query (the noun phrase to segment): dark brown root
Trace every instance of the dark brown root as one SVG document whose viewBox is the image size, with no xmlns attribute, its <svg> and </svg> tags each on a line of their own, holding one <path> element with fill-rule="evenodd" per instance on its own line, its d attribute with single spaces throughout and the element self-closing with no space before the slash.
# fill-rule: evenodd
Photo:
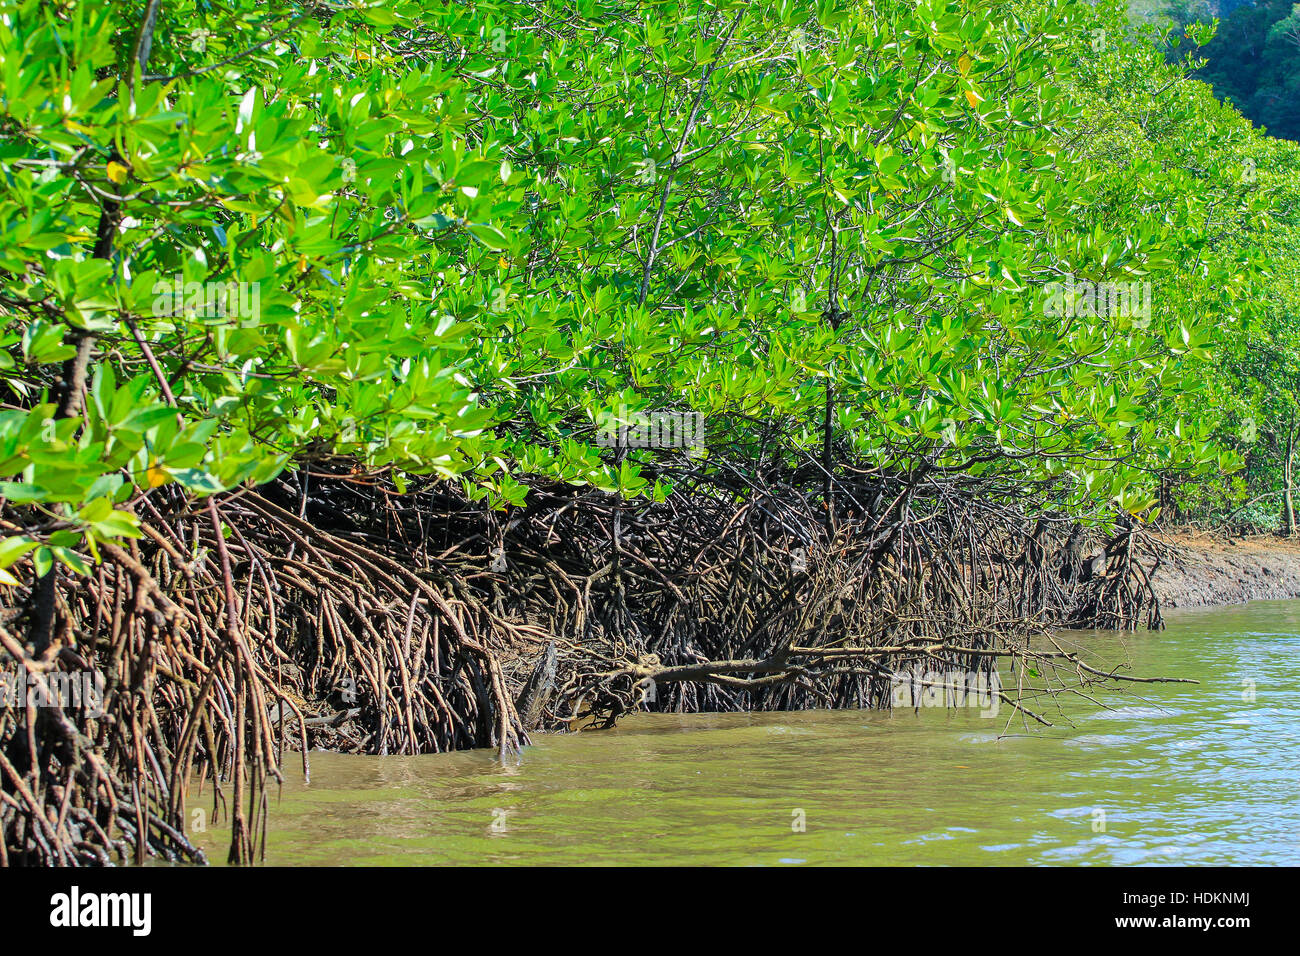
<svg viewBox="0 0 1300 956">
<path fill-rule="evenodd" d="M 608 494 L 556 486 L 533 488 L 527 507 L 493 514 L 442 482 L 404 494 L 347 474 L 315 474 L 313 495 L 301 473 L 273 485 L 196 505 L 163 488 L 136 506 L 147 533 L 129 549 L 108 546 L 90 581 L 61 577 L 49 645 L 23 644 L 33 603 L 31 586 L 10 593 L 0 632 L 0 669 L 30 685 L 49 684 L 52 674 L 91 672 L 103 688 L 103 710 L 63 705 L 52 688 L 41 706 L 0 709 L 0 864 L 95 864 L 151 858 L 203 861 L 186 835 L 193 789 L 210 787 L 211 814 L 232 821 L 232 861 L 256 860 L 264 850 L 268 791 L 287 752 L 318 747 L 378 754 L 412 754 L 491 746 L 506 755 L 526 743 L 528 730 L 606 726 L 636 708 L 680 712 L 889 706 L 900 681 L 934 683 L 920 673 L 1006 674 L 1000 699 L 1025 721 L 1048 722 L 1028 701 L 1106 677 L 1042 635 L 1050 626 L 1159 627 L 1159 611 L 1141 562 L 1143 537 L 1127 526 L 1093 556 L 1084 530 L 1049 514 L 1031 516 L 997 498 L 910 477 L 839 486 L 835 519 L 795 487 L 698 479 L 661 504 L 631 504 Z"/>
</svg>

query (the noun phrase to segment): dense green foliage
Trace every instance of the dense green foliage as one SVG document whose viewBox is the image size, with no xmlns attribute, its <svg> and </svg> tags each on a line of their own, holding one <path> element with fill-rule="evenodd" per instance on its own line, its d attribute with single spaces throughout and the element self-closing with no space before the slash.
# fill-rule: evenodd
<svg viewBox="0 0 1300 956">
<path fill-rule="evenodd" d="M 0 5 L 0 384 L 0 454 L 7 527 L 0 568 L 31 559 L 40 574 L 55 560 L 85 572 L 97 541 L 133 534 L 152 489 L 176 483 L 198 497 L 266 480 L 294 462 L 341 458 L 366 471 L 455 478 L 497 508 L 524 503 L 528 478 L 587 483 L 632 495 L 670 493 L 653 466 L 676 451 L 602 449 L 596 429 L 633 411 L 702 411 L 709 451 L 696 468 L 908 471 L 923 462 L 1044 494 L 1040 503 L 1091 519 L 1149 510 L 1163 477 L 1231 471 L 1237 458 L 1205 441 L 1219 424 L 1200 391 L 1214 344 L 1229 338 L 1268 248 L 1243 241 L 1277 199 L 1241 175 L 1249 157 L 1266 184 L 1283 175 L 1267 141 L 1165 61 L 1158 45 L 1127 42 L 1123 8 L 1070 1 L 684 2 L 227 4 L 165 3 L 150 37 L 140 3 L 8 1 Z M 1148 282 L 1149 310 L 1105 307 L 1059 289 Z"/>
<path fill-rule="evenodd" d="M 1210 430 L 1214 444 L 1240 453 L 1246 469 L 1183 482 L 1178 475 L 1166 475 L 1161 497 L 1180 519 L 1216 522 L 1232 517 L 1234 524 L 1265 530 L 1288 527 L 1285 500 L 1299 430 L 1294 419 L 1300 339 L 1300 278 L 1295 267 L 1300 250 L 1300 146 L 1264 135 L 1213 96 L 1216 91 L 1201 83 L 1176 81 L 1181 74 L 1203 75 L 1207 57 L 1222 47 L 1223 25 L 1215 38 L 1182 36 L 1165 23 L 1144 29 L 1143 53 L 1128 58 L 1129 71 L 1104 74 L 1095 88 L 1100 106 L 1093 118 L 1104 135 L 1093 138 L 1123 166 L 1126 155 L 1159 162 L 1168 169 L 1175 216 L 1177 194 L 1194 189 L 1210 199 L 1203 207 L 1186 209 L 1195 253 L 1238 264 L 1251 272 L 1250 293 L 1243 303 L 1244 322 L 1218 321 L 1212 361 L 1191 371 L 1200 382 L 1178 397 L 1168 397 L 1166 417 L 1193 421 Z"/>
</svg>

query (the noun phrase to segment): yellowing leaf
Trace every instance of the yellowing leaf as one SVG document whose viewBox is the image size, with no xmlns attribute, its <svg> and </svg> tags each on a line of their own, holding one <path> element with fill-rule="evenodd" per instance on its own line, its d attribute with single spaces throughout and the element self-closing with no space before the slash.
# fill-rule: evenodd
<svg viewBox="0 0 1300 956">
<path fill-rule="evenodd" d="M 160 486 L 166 482 L 169 478 L 168 473 L 155 462 L 150 464 L 146 474 L 148 486 L 152 488 Z"/>
<path fill-rule="evenodd" d="M 975 108 L 979 103 L 983 102 L 983 98 L 973 90 L 967 90 L 965 93 L 965 97 L 971 108 Z"/>
<path fill-rule="evenodd" d="M 125 183 L 127 177 L 128 171 L 126 166 L 115 161 L 110 161 L 107 165 L 107 175 L 110 181 L 119 185 Z"/>
<path fill-rule="evenodd" d="M 968 74 L 972 65 L 972 61 L 969 55 L 963 54 L 958 61 L 958 67 L 962 77 Z"/>
</svg>

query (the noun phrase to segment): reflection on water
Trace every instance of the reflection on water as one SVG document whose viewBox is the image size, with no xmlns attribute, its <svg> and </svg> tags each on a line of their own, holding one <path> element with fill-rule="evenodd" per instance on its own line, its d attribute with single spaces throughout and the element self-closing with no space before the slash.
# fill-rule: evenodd
<svg viewBox="0 0 1300 956">
<path fill-rule="evenodd" d="M 646 715 L 629 720 L 613 731 L 542 737 L 515 765 L 503 767 L 485 751 L 409 758 L 313 754 L 311 785 L 290 765 L 282 795 L 273 795 L 267 862 L 273 864 L 1059 864 L 1300 863 L 1300 704 L 1300 601 L 1171 613 L 1168 630 L 1158 634 L 1067 634 L 1098 662 L 1132 661 L 1134 674 L 1197 678 L 1202 684 L 1140 685 L 1104 698 L 1108 711 L 1076 698 L 1046 712 L 1055 727 L 1037 728 L 979 716 L 978 711 L 881 713 L 852 711 L 746 715 Z M 216 860 L 224 858 L 225 831 L 198 835 Z M 1242 698 L 1254 683 L 1255 701 Z"/>
</svg>

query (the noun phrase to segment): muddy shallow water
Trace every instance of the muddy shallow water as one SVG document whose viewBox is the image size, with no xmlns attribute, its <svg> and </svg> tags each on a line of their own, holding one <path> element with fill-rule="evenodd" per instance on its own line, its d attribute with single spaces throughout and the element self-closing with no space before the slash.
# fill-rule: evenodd
<svg viewBox="0 0 1300 956">
<path fill-rule="evenodd" d="M 1004 708 L 997 717 L 983 717 L 977 709 L 882 713 L 852 711 L 741 715 L 643 715 L 605 732 L 544 736 L 507 767 L 485 751 L 409 758 L 312 754 L 310 785 L 292 764 L 282 794 L 272 794 L 268 864 L 969 864 L 1300 864 L 1300 601 L 1274 601 L 1222 609 L 1172 612 L 1167 630 L 1157 634 L 1072 633 L 1095 661 L 1131 660 L 1136 674 L 1197 678 L 1202 684 L 1142 685 L 1100 698 L 1109 710 L 1075 698 L 1047 714 L 1056 726 L 1028 730 Z M 227 832 L 213 826 L 195 838 L 223 860 Z"/>
</svg>

